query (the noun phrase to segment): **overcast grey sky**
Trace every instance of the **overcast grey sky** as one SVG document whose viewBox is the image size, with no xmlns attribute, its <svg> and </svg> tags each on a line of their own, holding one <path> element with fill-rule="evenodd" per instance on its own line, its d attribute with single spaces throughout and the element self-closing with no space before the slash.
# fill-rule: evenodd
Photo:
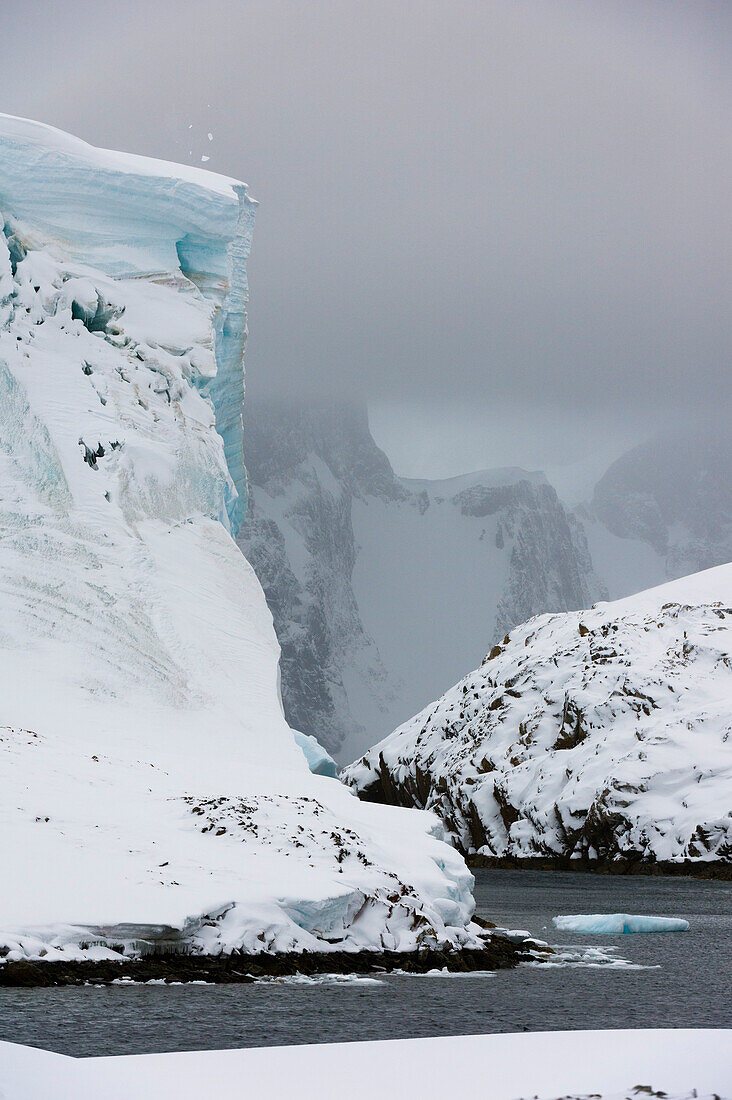
<svg viewBox="0 0 732 1100">
<path fill-rule="evenodd" d="M 1 110 L 46 121 L 102 145 L 200 164 L 245 179 L 261 203 L 251 263 L 249 393 L 361 393 L 372 402 L 374 428 L 403 473 L 427 475 L 497 464 L 553 465 L 576 460 L 578 451 L 609 453 L 644 433 L 659 417 L 729 401 L 730 144 L 732 4 L 725 0 L 183 0 L 26 0 L 0 10 Z"/>
</svg>

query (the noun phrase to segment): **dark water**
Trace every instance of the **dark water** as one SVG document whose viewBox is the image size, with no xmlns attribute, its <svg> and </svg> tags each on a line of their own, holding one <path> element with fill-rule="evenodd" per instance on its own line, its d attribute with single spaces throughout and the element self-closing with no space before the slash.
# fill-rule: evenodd
<svg viewBox="0 0 732 1100">
<path fill-rule="evenodd" d="M 476 872 L 477 912 L 509 927 L 528 929 L 565 952 L 564 965 L 504 972 L 489 976 L 422 977 L 386 976 L 382 985 L 260 984 L 245 986 L 145 986 L 19 990 L 0 990 L 0 1038 L 78 1055 L 93 1055 L 530 1030 L 642 1027 L 732 1027 L 732 884 L 681 879 L 605 877 L 519 870 Z M 550 922 L 556 914 L 619 912 L 685 917 L 691 924 L 690 932 L 616 936 L 597 936 L 557 933 Z M 612 958 L 654 969 L 633 969 Z M 604 953 L 599 959 L 591 953 L 599 947 Z"/>
</svg>

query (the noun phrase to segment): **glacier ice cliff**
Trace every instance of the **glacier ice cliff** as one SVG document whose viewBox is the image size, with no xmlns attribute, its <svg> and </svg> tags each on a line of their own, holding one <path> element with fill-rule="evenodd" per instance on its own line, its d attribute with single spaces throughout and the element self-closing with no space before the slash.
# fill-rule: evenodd
<svg viewBox="0 0 732 1100">
<path fill-rule="evenodd" d="M 349 948 L 471 942 L 472 878 L 433 815 L 363 805 L 338 781 L 311 773 L 282 712 L 278 688 L 279 649 L 260 584 L 233 540 L 247 503 L 241 425 L 247 258 L 254 208 L 243 184 L 191 168 L 100 150 L 38 123 L 0 116 L 0 698 L 0 831 L 5 861 L 0 908 L 0 957 L 14 958 L 170 948 L 203 951 Z M 318 747 L 299 739 L 314 757 Z"/>
<path fill-rule="evenodd" d="M 344 777 L 365 799 L 437 811 L 461 851 L 492 857 L 564 857 L 587 861 L 732 861 L 732 731 L 729 702 L 732 697 L 732 565 L 724 565 L 587 611 L 535 617 L 516 629 L 485 658 L 481 666 L 345 770 Z"/>
<path fill-rule="evenodd" d="M 239 497 L 228 500 L 232 523 L 238 528 L 246 502 L 241 425 L 243 393 L 242 359 L 246 329 L 245 305 L 247 298 L 246 262 L 251 242 L 254 206 L 244 185 L 191 167 L 177 166 L 173 174 L 167 165 L 141 157 L 96 149 L 92 158 L 86 143 L 46 126 L 4 116 L 0 140 L 3 194 L 10 198 L 6 203 L 7 235 L 22 248 L 35 249 L 40 242 L 47 257 L 62 258 L 66 263 L 88 265 L 118 279 L 179 280 L 186 289 L 198 288 L 202 297 L 212 305 L 213 330 L 197 348 L 189 368 L 198 387 L 212 397 L 218 431 L 224 441 L 228 466 Z M 165 330 L 155 335 L 171 341 L 172 352 L 181 355 L 177 319 L 168 319 Z"/>
</svg>

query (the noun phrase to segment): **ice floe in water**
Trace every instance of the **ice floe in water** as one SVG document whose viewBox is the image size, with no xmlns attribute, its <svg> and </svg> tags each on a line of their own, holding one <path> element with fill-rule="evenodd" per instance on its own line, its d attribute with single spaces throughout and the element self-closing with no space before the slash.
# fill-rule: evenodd
<svg viewBox="0 0 732 1100">
<path fill-rule="evenodd" d="M 618 913 L 614 914 L 570 915 L 553 917 L 554 926 L 559 930 L 595 934 L 620 934 L 662 932 L 677 932 L 689 930 L 689 923 L 685 919 L 653 916 L 643 916 Z"/>
<path fill-rule="evenodd" d="M 347 985 L 370 986 L 381 986 L 386 983 L 381 979 L 354 974 L 344 974 L 332 973 L 328 974 L 309 975 L 299 974 L 271 977 L 267 976 L 256 979 L 257 984 L 311 985 Z"/>
<path fill-rule="evenodd" d="M 553 953 L 538 960 L 518 964 L 523 967 L 537 967 L 543 970 L 549 968 L 582 968 L 616 970 L 635 970 L 658 969 L 659 965 L 645 965 L 632 962 L 616 953 L 620 950 L 616 945 L 602 948 L 585 945 L 553 945 Z"/>
</svg>

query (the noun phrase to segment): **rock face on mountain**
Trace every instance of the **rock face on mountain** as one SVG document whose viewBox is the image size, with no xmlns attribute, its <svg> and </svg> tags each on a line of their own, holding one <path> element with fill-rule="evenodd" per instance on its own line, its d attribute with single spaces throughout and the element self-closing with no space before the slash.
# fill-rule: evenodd
<svg viewBox="0 0 732 1100">
<path fill-rule="evenodd" d="M 709 419 L 703 422 L 692 421 L 681 428 L 666 431 L 627 452 L 612 465 L 597 484 L 591 504 L 576 511 L 584 527 L 595 566 L 612 599 L 732 560 L 732 439 L 726 423 Z"/>
<path fill-rule="evenodd" d="M 115 959 L 122 953 L 318 950 L 480 944 L 470 927 L 472 878 L 433 815 L 361 805 L 339 781 L 312 774 L 283 713 L 277 689 L 279 648 L 261 587 L 234 540 L 247 501 L 241 423 L 247 259 L 254 209 L 243 184 L 191 168 L 105 151 L 37 123 L 0 116 L 0 830 L 3 840 L 3 887 L 0 893 L 0 958 Z"/>
<path fill-rule="evenodd" d="M 516 469 L 489 471 L 441 482 L 398 479 L 370 435 L 365 410 L 348 406 L 311 406 L 307 408 L 247 400 L 244 433 L 252 503 L 238 540 L 264 587 L 282 649 L 282 695 L 289 722 L 321 740 L 340 760 L 347 761 L 449 684 L 483 653 L 487 644 L 533 613 L 581 607 L 604 593 L 594 574 L 581 525 L 565 510 L 543 476 Z"/>
<path fill-rule="evenodd" d="M 535 617 L 511 632 L 501 645 L 494 646 L 480 667 L 345 770 L 344 777 L 365 800 L 433 809 L 440 815 L 462 852 L 503 857 L 565 856 L 581 860 L 732 860 L 732 725 L 729 702 L 732 697 L 732 565 L 726 565 L 587 611 Z"/>
<path fill-rule="evenodd" d="M 351 582 L 358 549 L 351 520 L 353 495 L 368 494 L 405 498 L 384 455 L 372 444 L 363 412 L 352 408 L 300 407 L 279 403 L 275 406 L 253 404 L 246 412 L 245 427 L 250 493 L 249 511 L 238 540 L 264 588 L 281 648 L 281 689 L 286 716 L 293 727 L 315 737 L 333 753 L 349 738 L 365 737 L 364 718 L 378 715 L 378 729 L 387 722 L 394 689 L 373 639 L 364 630 Z"/>
</svg>

